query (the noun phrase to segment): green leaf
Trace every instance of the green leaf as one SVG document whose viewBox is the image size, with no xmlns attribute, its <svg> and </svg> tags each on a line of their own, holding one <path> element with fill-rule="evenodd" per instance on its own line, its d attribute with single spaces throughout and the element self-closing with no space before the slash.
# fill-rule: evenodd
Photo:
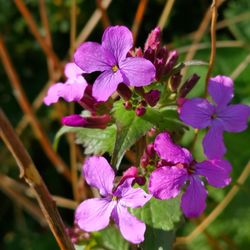
<svg viewBox="0 0 250 250">
<path fill-rule="evenodd" d="M 187 127 L 179 120 L 179 116 L 177 112 L 175 107 L 171 107 L 167 109 L 166 108 L 161 110 L 157 110 L 153 108 L 147 108 L 147 110 L 144 116 L 142 116 L 142 120 L 143 119 L 154 124 L 154 125 L 162 131 L 164 130 L 175 131 L 179 129 L 182 129 Z"/>
<path fill-rule="evenodd" d="M 140 117 L 136 116 L 135 112 L 131 110 L 129 111 L 124 109 L 122 101 L 119 101 L 114 104 L 113 115 L 116 121 L 117 129 L 116 140 L 114 149 L 112 157 L 111 164 L 118 169 L 123 156 L 128 149 L 141 137 L 153 126 L 153 124 L 145 120 Z"/>
<path fill-rule="evenodd" d="M 180 201 L 179 197 L 178 197 L 174 199 L 164 200 L 160 200 L 153 198 L 144 206 L 142 208 L 132 209 L 131 208 L 131 213 L 132 213 L 138 218 L 145 222 L 145 223 L 153 228 L 157 229 L 166 230 L 172 230 L 175 228 L 176 224 L 180 222 L 182 213 L 181 214 L 180 205 Z"/>
<path fill-rule="evenodd" d="M 175 238 L 175 234 L 174 231 L 165 231 L 160 229 L 156 229 L 148 226 L 147 227 L 145 235 L 145 240 L 142 244 L 142 246 L 143 250 L 172 250 L 173 248 L 173 242 Z"/>
<path fill-rule="evenodd" d="M 118 229 L 113 226 L 110 226 L 105 229 L 97 233 L 96 234 L 96 238 L 97 246 L 90 249 L 96 249 L 117 250 L 128 250 L 129 248 L 129 244 L 121 235 Z"/>
<path fill-rule="evenodd" d="M 63 134 L 70 132 L 76 133 L 76 142 L 77 144 L 81 144 L 83 145 L 85 149 L 84 153 L 87 155 L 92 154 L 101 155 L 107 152 L 110 154 L 113 152 L 115 140 L 116 131 L 116 127 L 114 124 L 104 129 L 79 128 L 63 126 L 58 132 L 55 137 L 54 144 L 54 148 L 57 148 L 60 139 Z"/>
</svg>

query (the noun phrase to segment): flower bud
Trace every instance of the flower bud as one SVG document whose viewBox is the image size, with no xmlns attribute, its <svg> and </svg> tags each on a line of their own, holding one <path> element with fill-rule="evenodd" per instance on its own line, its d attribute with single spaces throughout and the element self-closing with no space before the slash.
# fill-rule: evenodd
<svg viewBox="0 0 250 250">
<path fill-rule="evenodd" d="M 145 114 L 146 110 L 147 109 L 143 106 L 138 106 L 135 110 L 136 115 L 139 116 L 143 116 Z"/>
<path fill-rule="evenodd" d="M 156 105 L 160 98 L 160 91 L 158 90 L 150 90 L 149 92 L 144 94 L 145 101 L 152 107 L 154 107 Z"/>
<path fill-rule="evenodd" d="M 128 86 L 122 83 L 118 85 L 117 91 L 120 96 L 126 101 L 130 99 L 132 95 L 132 91 L 130 90 Z"/>
<path fill-rule="evenodd" d="M 186 96 L 192 89 L 196 84 L 200 78 L 201 77 L 196 74 L 194 74 L 185 82 L 184 83 L 180 89 L 179 93 L 179 97 L 183 98 L 186 97 Z"/>
<path fill-rule="evenodd" d="M 123 103 L 124 106 L 126 110 L 131 110 L 132 108 L 132 103 L 129 101 L 127 101 Z"/>
<path fill-rule="evenodd" d="M 160 27 L 156 27 L 156 28 L 152 30 L 147 39 L 144 47 L 144 51 L 145 51 L 149 48 L 154 49 L 152 50 L 157 50 L 160 44 L 161 34 L 161 32 Z"/>
<path fill-rule="evenodd" d="M 168 74 L 173 68 L 174 66 L 177 62 L 179 56 L 177 51 L 175 49 L 173 52 L 172 50 L 169 54 L 169 56 L 166 63 L 164 70 L 164 74 Z"/>
<path fill-rule="evenodd" d="M 101 116 L 83 117 L 79 115 L 75 114 L 68 116 L 62 118 L 62 124 L 67 126 L 76 127 L 96 128 L 105 129 L 110 121 L 111 121 L 111 116 L 106 114 Z"/>
<path fill-rule="evenodd" d="M 175 73 L 177 74 L 172 75 L 170 79 L 170 87 L 173 92 L 177 91 L 178 88 L 181 82 L 182 76 L 180 73 Z"/>
<path fill-rule="evenodd" d="M 152 48 L 148 48 L 144 53 L 144 58 L 150 61 L 154 64 L 155 58 L 155 52 Z"/>
</svg>

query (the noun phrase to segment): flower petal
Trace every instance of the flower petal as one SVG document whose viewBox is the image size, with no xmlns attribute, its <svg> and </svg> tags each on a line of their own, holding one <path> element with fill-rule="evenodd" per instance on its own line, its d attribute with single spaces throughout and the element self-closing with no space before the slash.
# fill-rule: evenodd
<svg viewBox="0 0 250 250">
<path fill-rule="evenodd" d="M 85 89 L 87 86 L 87 84 L 85 80 L 83 82 L 79 83 L 74 82 L 72 83 L 66 82 L 68 83 L 57 83 L 51 86 L 48 90 L 47 96 L 44 98 L 44 102 L 46 105 L 50 105 L 53 103 L 59 102 L 58 101 L 60 97 L 64 99 L 65 101 L 69 102 L 76 101 L 80 101 L 84 94 Z"/>
<path fill-rule="evenodd" d="M 181 189 L 188 177 L 188 175 L 187 170 L 183 168 L 173 167 L 160 167 L 152 172 L 150 176 L 149 183 L 149 192 L 155 197 L 159 199 L 168 199 L 176 197 L 179 193 Z"/>
<path fill-rule="evenodd" d="M 103 72 L 103 73 L 98 77 L 94 83 L 92 91 L 93 96 L 95 97 L 97 101 L 106 101 L 116 90 L 118 86 L 123 80 L 122 76 L 119 70 L 116 72 L 114 72 L 111 70 Z"/>
<path fill-rule="evenodd" d="M 84 73 L 84 71 L 78 67 L 75 63 L 67 63 L 65 66 L 64 72 L 66 77 L 69 78 L 73 78 L 73 79 L 78 77 L 79 76 Z"/>
<path fill-rule="evenodd" d="M 84 72 L 89 73 L 91 73 L 97 71 L 102 71 L 109 70 L 115 63 L 115 62 L 112 55 L 99 44 L 94 42 L 85 42 L 77 49 L 74 55 L 74 60 L 77 66 L 81 68 Z"/>
<path fill-rule="evenodd" d="M 189 152 L 189 151 L 185 149 L 185 150 L 178 145 L 174 144 L 171 139 L 169 134 L 167 132 L 163 132 L 158 135 L 155 139 L 154 144 L 154 148 L 157 153 L 161 159 L 165 160 L 165 161 L 173 163 L 173 165 L 177 163 L 188 163 L 191 161 L 192 157 Z"/>
<path fill-rule="evenodd" d="M 224 143 L 223 136 L 223 130 L 222 126 L 215 122 L 214 122 L 203 139 L 202 145 L 203 143 L 203 150 L 208 159 L 219 159 L 223 158 L 224 154 L 225 154 L 226 150 Z"/>
<path fill-rule="evenodd" d="M 204 210 L 206 206 L 206 202 L 207 192 L 202 181 L 200 180 L 198 176 L 191 176 L 190 179 L 190 183 L 185 192 L 182 196 L 181 203 L 181 207 L 185 215 L 185 216 L 190 218 L 199 216 Z"/>
<path fill-rule="evenodd" d="M 154 65 L 148 60 L 144 58 L 140 57 L 129 57 L 119 63 L 119 68 L 120 68 L 123 75 L 123 82 L 130 86 L 136 86 L 138 87 L 148 85 L 155 79 L 155 74 L 156 70 Z"/>
<path fill-rule="evenodd" d="M 90 185 L 99 189 L 102 196 L 106 196 L 113 193 L 112 192 L 113 184 L 115 175 L 113 170 L 105 158 L 100 156 L 92 156 L 86 160 L 84 165 L 83 168 L 83 175 L 85 176 L 86 182 Z"/>
<path fill-rule="evenodd" d="M 218 107 L 222 107 L 228 104 L 233 97 L 233 80 L 230 78 L 226 76 L 220 75 L 217 76 L 209 79 L 208 90 L 209 93 L 214 101 L 218 106 Z"/>
<path fill-rule="evenodd" d="M 88 232 L 101 230 L 102 229 L 109 225 L 110 218 L 112 211 L 116 205 L 116 202 L 111 200 L 100 198 L 93 198 L 82 202 L 77 208 L 75 214 L 75 220 L 79 227 L 83 230 Z"/>
<path fill-rule="evenodd" d="M 146 224 L 139 220 L 134 216 L 129 213 L 126 208 L 120 205 L 117 205 L 113 211 L 112 216 L 115 222 L 118 226 L 123 237 L 130 242 L 134 244 L 138 244 L 144 241 L 144 235 L 146 228 Z"/>
<path fill-rule="evenodd" d="M 112 26 L 108 28 L 107 28 L 104 33 L 102 39 L 102 47 L 106 49 L 108 51 L 113 55 L 116 62 L 117 65 L 119 61 L 124 59 L 131 48 L 132 48 L 133 44 L 133 39 L 131 31 L 126 27 L 124 26 Z"/>
<path fill-rule="evenodd" d="M 192 127 L 200 129 L 205 128 L 211 125 L 211 116 L 214 114 L 215 110 L 214 106 L 207 101 L 206 99 L 200 98 L 192 98 L 194 99 L 185 100 L 185 101 L 180 109 L 180 119 L 187 124 L 192 126 Z"/>
<path fill-rule="evenodd" d="M 150 200 L 152 196 L 148 194 L 143 190 L 140 188 L 132 188 L 132 182 L 133 182 L 135 178 L 127 178 L 122 184 L 118 186 L 114 193 L 114 195 L 120 198 L 118 204 L 119 204 L 125 207 L 137 208 L 142 206 Z"/>
<path fill-rule="evenodd" d="M 230 105 L 225 108 L 226 109 L 221 110 L 218 116 L 222 121 L 224 126 L 224 130 L 230 132 L 239 132 L 244 131 L 247 127 L 248 119 L 250 115 L 250 107 L 246 105 L 240 104 L 236 104 L 238 105 Z"/>
<path fill-rule="evenodd" d="M 207 160 L 196 164 L 196 174 L 200 175 L 205 176 L 207 180 L 210 185 L 218 188 L 222 188 L 228 185 L 231 181 L 231 179 L 229 175 L 232 169 L 231 164 L 226 160 Z"/>
</svg>

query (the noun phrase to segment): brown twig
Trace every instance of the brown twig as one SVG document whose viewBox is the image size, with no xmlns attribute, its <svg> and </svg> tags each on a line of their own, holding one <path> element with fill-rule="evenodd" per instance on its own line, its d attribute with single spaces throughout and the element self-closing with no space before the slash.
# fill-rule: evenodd
<svg viewBox="0 0 250 250">
<path fill-rule="evenodd" d="M 82 30 L 78 36 L 76 40 L 75 45 L 77 47 L 83 42 L 84 42 L 93 30 L 94 28 L 97 24 L 98 23 L 102 16 L 101 11 L 98 9 L 97 8 L 90 18 L 87 23 Z M 103 0 L 102 3 L 103 8 L 106 9 L 108 8 L 112 0 Z"/>
<path fill-rule="evenodd" d="M 51 35 L 50 31 L 48 18 L 46 9 L 46 5 L 45 0 L 39 0 L 39 7 L 40 15 L 44 30 L 45 30 L 45 41 L 50 48 L 52 49 L 52 42 Z M 50 79 L 52 79 L 54 70 L 54 66 L 53 61 L 50 57 L 47 58 L 48 70 Z"/>
<path fill-rule="evenodd" d="M 193 59 L 195 55 L 197 46 L 201 40 L 205 33 L 209 24 L 211 16 L 211 12 L 210 7 L 209 8 L 206 12 L 197 30 L 194 34 L 192 45 L 189 50 L 185 58 L 185 61 L 189 61 Z M 218 0 L 217 3 L 217 8 L 225 2 L 227 0 Z M 184 76 L 186 74 L 187 68 L 184 68 L 182 72 Z"/>
<path fill-rule="evenodd" d="M 147 7 L 148 1 L 149 0 L 140 0 L 135 16 L 132 27 L 131 31 L 132 30 L 134 40 L 134 44 L 135 44 L 137 39 L 139 28 L 140 30 L 140 27 L 143 17 Z"/>
<path fill-rule="evenodd" d="M 211 7 L 211 50 L 208 69 L 206 76 L 205 83 L 205 89 L 204 94 L 206 98 L 208 94 L 208 86 L 209 78 L 210 78 L 214 63 L 216 54 L 216 31 L 217 13 L 217 0 L 213 0 Z"/>
<path fill-rule="evenodd" d="M 110 21 L 108 17 L 106 9 L 103 7 L 102 0 L 96 0 L 96 3 L 98 8 L 101 12 L 101 16 L 103 27 L 104 29 L 108 27 L 109 25 L 110 27 Z"/>
<path fill-rule="evenodd" d="M 58 244 L 62 250 L 74 250 L 72 243 L 65 231 L 65 227 L 59 213 L 53 200 L 48 190 L 35 166 L 32 160 L 22 144 L 20 140 L 16 135 L 13 128 L 4 114 L 0 109 L 0 129 L 1 136 L 4 142 L 16 160 L 19 167 L 20 173 L 20 178 L 24 178 L 24 179 L 35 193 L 38 201 L 43 213 Z"/>
<path fill-rule="evenodd" d="M 77 6 L 76 4 L 76 0 L 71 0 L 71 4 L 70 19 L 70 57 L 72 58 L 75 48 L 76 31 L 77 23 L 77 15 L 76 10 Z"/>
<path fill-rule="evenodd" d="M 32 202 L 28 199 L 22 195 L 13 188 L 11 184 L 12 179 L 7 176 L 0 174 L 0 189 L 11 199 L 16 203 L 18 204 L 32 216 L 42 227 L 48 226 L 46 221 L 43 217 L 41 211 L 37 205 Z"/>
<path fill-rule="evenodd" d="M 28 100 L 22 87 L 18 76 L 14 68 L 9 56 L 3 40 L 0 34 L 0 56 L 2 60 L 3 65 L 12 85 L 16 97 L 24 113 L 28 115 L 31 125 L 44 151 L 47 155 L 58 171 L 64 175 L 70 182 L 71 176 L 68 168 L 61 158 L 56 154 L 52 147 L 46 134 L 37 119 L 34 113 Z"/>
<path fill-rule="evenodd" d="M 176 241 L 176 245 L 182 244 L 186 244 L 190 242 L 207 228 L 220 214 L 227 206 L 238 192 L 240 190 L 240 186 L 243 185 L 250 173 L 250 161 L 249 161 L 242 172 L 237 181 L 237 185 L 234 185 L 224 198 L 206 218 L 187 236 L 185 237 L 177 237 Z"/>
<path fill-rule="evenodd" d="M 163 29 L 167 21 L 170 14 L 175 1 L 176 0 L 166 0 L 166 3 L 164 9 L 160 18 L 158 22 L 158 26 L 159 26 L 161 30 Z"/>
<path fill-rule="evenodd" d="M 54 63 L 54 64 L 58 69 L 62 70 L 62 68 L 60 64 L 60 62 L 53 50 L 52 50 L 50 46 L 48 46 L 44 39 L 42 37 L 32 16 L 30 12 L 22 0 L 15 0 L 15 3 L 17 7 L 23 16 L 27 23 L 33 35 L 34 36 L 48 58 L 52 58 L 51 59 Z"/>
</svg>

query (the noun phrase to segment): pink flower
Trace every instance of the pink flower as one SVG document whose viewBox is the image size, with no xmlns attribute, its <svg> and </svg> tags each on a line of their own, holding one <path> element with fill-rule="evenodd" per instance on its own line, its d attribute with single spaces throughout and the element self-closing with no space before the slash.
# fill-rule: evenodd
<svg viewBox="0 0 250 250">
<path fill-rule="evenodd" d="M 145 224 L 132 215 L 127 211 L 127 207 L 134 208 L 143 206 L 152 197 L 139 188 L 134 189 L 130 186 L 135 178 L 127 178 L 113 190 L 113 184 L 115 175 L 113 170 L 105 158 L 101 157 L 93 156 L 86 161 L 83 167 L 83 174 L 88 184 L 99 189 L 102 198 L 95 198 L 86 200 L 81 203 L 76 210 L 75 217 L 76 222 L 81 229 L 87 232 L 98 231 L 108 226 L 111 216 L 119 228 L 121 233 L 125 239 L 135 244 L 137 244 L 143 241 L 146 228 Z"/>
<path fill-rule="evenodd" d="M 58 102 L 58 101 L 60 97 L 67 101 L 68 102 L 76 101 L 80 101 L 84 94 L 85 88 L 87 87 L 87 83 L 81 74 L 84 73 L 82 70 L 73 63 L 67 63 L 65 67 L 65 74 L 67 78 L 66 82 L 64 83 L 58 82 L 60 83 L 53 84 L 48 90 L 47 96 L 44 99 L 44 103 L 47 105 Z"/>
<path fill-rule="evenodd" d="M 204 176 L 210 185 L 219 188 L 224 187 L 230 183 L 231 179 L 229 175 L 231 171 L 231 166 L 229 162 L 225 160 L 206 160 L 199 163 L 195 161 L 189 151 L 186 149 L 174 144 L 171 139 L 169 134 L 165 132 L 158 135 L 155 140 L 154 145 L 154 149 L 162 160 L 163 165 L 152 172 L 149 181 L 149 192 L 155 197 L 162 200 L 176 197 L 181 191 L 182 187 L 188 184 L 186 189 L 181 198 L 181 207 L 184 213 L 188 217 L 195 217 L 200 215 L 204 210 L 206 206 L 206 202 L 207 192 L 203 182 L 200 177 Z"/>
<path fill-rule="evenodd" d="M 200 98 L 186 99 L 185 100 L 180 109 L 180 116 L 181 120 L 192 127 L 200 129 L 209 127 L 209 129 L 203 140 L 203 146 L 204 152 L 208 158 L 213 159 L 217 158 L 218 159 L 222 158 L 226 151 L 223 139 L 223 131 L 232 132 L 240 132 L 246 129 L 248 120 L 250 113 L 250 107 L 242 104 L 229 104 L 233 96 L 233 81 L 229 77 L 220 75 L 209 79 L 208 91 L 212 98 L 214 103 L 210 103 L 207 99 Z"/>
<path fill-rule="evenodd" d="M 95 81 L 93 87 L 93 95 L 97 101 L 106 101 L 116 90 L 120 83 L 124 83 L 129 86 L 144 86 L 149 84 L 155 79 L 155 67 L 151 62 L 141 57 L 126 57 L 133 44 L 132 33 L 124 26 L 112 26 L 106 29 L 102 37 L 102 43 L 100 44 L 93 42 L 85 42 L 77 49 L 74 56 L 75 62 L 84 72 L 89 73 L 100 71 L 102 72 Z"/>
</svg>

